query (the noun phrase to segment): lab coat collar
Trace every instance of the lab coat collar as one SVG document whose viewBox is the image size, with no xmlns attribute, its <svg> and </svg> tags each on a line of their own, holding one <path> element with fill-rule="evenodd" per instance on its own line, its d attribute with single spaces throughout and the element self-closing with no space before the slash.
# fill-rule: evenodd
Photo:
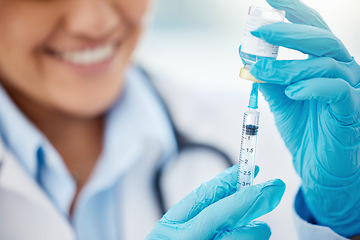
<svg viewBox="0 0 360 240">
<path fill-rule="evenodd" d="M 15 158 L 29 176 L 38 180 L 39 168 L 38 154 L 40 149 L 44 153 L 43 162 L 44 165 L 53 170 L 53 174 L 62 177 L 64 179 L 55 191 L 50 191 L 48 188 L 48 195 L 54 199 L 54 203 L 64 214 L 68 213 L 76 187 L 75 183 L 56 149 L 52 145 L 43 133 L 29 120 L 12 100 L 4 88 L 0 84 L 0 136 L 3 140 L 4 145 L 11 151 Z"/>
<path fill-rule="evenodd" d="M 37 171 L 37 165 L 36 152 L 45 138 L 37 128 L 24 115 L 14 103 L 1 84 L 0 85 L 0 137 L 4 140 L 3 145 L 7 146 L 27 172 L 27 173 L 31 175 L 34 179 Z"/>
<path fill-rule="evenodd" d="M 10 205 L 18 200 L 22 202 L 21 207 L 29 209 L 38 209 L 42 216 L 41 221 L 46 220 L 45 222 L 50 225 L 54 235 L 53 239 L 74 240 L 75 236 L 71 226 L 64 216 L 63 217 L 50 201 L 48 197 L 33 179 L 25 172 L 23 168 L 9 151 L 5 147 L 0 137 L 0 191 L 7 194 L 4 196 L 11 196 L 11 198 L 3 197 L 0 205 L 0 209 L 4 206 Z M 24 223 L 21 217 L 16 220 L 21 225 L 31 225 L 34 229 L 30 232 L 39 234 L 41 236 L 41 231 L 45 226 L 35 221 L 36 217 L 33 217 L 34 221 Z M 0 223 L 10 221 L 12 219 L 4 219 L 3 214 L 0 218 Z M 2 236 L 5 234 L 6 229 L 1 228 Z M 23 214 L 26 215 L 26 212 L 15 212 L 19 215 Z M 39 237 L 38 240 L 45 240 L 46 238 Z M 6 202 L 6 199 L 10 199 L 11 202 Z M 14 208 L 19 207 L 14 204 Z M 12 231 L 10 229 L 6 231 Z M 37 227 L 39 228 L 37 232 Z"/>
</svg>

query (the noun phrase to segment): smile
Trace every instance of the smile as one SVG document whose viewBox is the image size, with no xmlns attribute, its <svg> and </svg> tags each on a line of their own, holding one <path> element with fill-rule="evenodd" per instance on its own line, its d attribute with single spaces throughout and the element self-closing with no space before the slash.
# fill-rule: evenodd
<svg viewBox="0 0 360 240">
<path fill-rule="evenodd" d="M 80 50 L 74 51 L 68 51 L 58 52 L 56 53 L 57 57 L 64 61 L 65 62 L 76 65 L 92 65 L 96 64 L 101 63 L 109 59 L 115 54 L 116 46 L 113 44 L 106 44 L 108 45 L 99 46 L 99 47 Z"/>
</svg>

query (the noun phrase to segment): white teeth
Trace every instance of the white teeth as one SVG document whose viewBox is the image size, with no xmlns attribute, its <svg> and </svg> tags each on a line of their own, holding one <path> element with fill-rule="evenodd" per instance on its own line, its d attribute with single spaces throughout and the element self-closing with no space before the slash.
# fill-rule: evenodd
<svg viewBox="0 0 360 240">
<path fill-rule="evenodd" d="M 60 58 L 70 63 L 81 65 L 86 65 L 99 63 L 109 58 L 114 54 L 115 48 L 114 46 L 109 44 L 110 45 L 103 46 L 96 48 L 92 49 L 88 49 L 80 51 L 73 51 L 61 52 L 58 54 Z"/>
</svg>

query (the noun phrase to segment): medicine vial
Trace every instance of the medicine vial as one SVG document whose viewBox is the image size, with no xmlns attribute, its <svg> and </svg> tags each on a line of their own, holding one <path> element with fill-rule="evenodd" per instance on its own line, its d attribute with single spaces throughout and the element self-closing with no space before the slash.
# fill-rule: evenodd
<svg viewBox="0 0 360 240">
<path fill-rule="evenodd" d="M 242 75 L 240 71 L 240 77 L 251 80 L 251 76 L 248 71 L 251 65 L 255 63 L 259 60 L 265 58 L 276 59 L 278 53 L 279 47 L 268 43 L 263 40 L 252 35 L 251 32 L 265 25 L 271 24 L 279 22 L 283 22 L 285 17 L 285 11 L 279 10 L 273 8 L 264 0 L 252 0 L 249 9 L 246 23 L 244 31 L 243 40 L 240 52 L 240 55 L 243 60 L 244 64 L 245 71 Z"/>
</svg>

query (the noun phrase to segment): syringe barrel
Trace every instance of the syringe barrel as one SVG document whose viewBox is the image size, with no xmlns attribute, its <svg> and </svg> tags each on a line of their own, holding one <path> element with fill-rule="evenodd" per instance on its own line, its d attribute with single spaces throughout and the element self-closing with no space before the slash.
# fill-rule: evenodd
<svg viewBox="0 0 360 240">
<path fill-rule="evenodd" d="M 237 187 L 239 191 L 241 188 L 251 186 L 253 182 L 255 170 L 255 159 L 257 140 L 257 134 L 259 126 L 259 112 L 254 109 L 250 109 L 244 113 L 243 126 L 241 141 L 240 155 L 239 160 L 238 182 Z"/>
</svg>

